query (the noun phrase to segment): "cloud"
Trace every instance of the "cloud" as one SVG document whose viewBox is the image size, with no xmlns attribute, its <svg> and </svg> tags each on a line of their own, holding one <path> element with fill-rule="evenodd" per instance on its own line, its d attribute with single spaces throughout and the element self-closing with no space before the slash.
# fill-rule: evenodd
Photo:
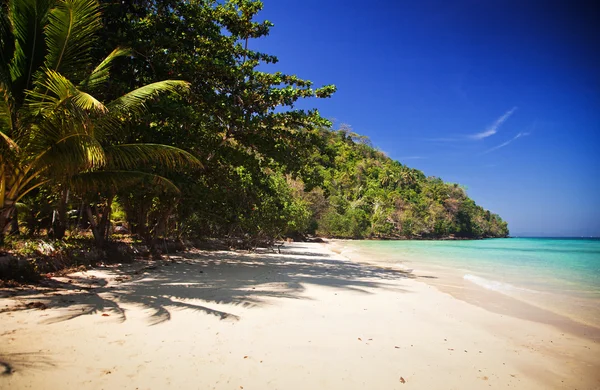
<svg viewBox="0 0 600 390">
<path fill-rule="evenodd" d="M 497 133 L 498 128 L 513 114 L 517 107 L 514 107 L 508 111 L 494 122 L 488 129 L 482 132 L 474 134 L 469 136 L 469 138 L 477 140 L 483 139 L 493 135 Z"/>
<path fill-rule="evenodd" d="M 482 153 L 482 154 L 486 154 L 494 151 L 504 147 L 508 145 L 514 141 L 522 137 L 524 137 L 529 135 L 532 133 L 526 132 L 521 132 L 516 135 L 516 136 L 509 140 L 490 149 Z"/>
</svg>

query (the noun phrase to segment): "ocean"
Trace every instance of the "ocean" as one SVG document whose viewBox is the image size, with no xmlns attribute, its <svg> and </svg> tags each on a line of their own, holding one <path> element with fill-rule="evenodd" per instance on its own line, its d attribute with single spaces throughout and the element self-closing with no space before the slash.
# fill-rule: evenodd
<svg viewBox="0 0 600 390">
<path fill-rule="evenodd" d="M 352 259 L 394 265 L 411 271 L 416 275 L 442 280 L 439 285 L 454 285 L 462 288 L 480 288 L 510 297 L 588 325 L 600 328 L 600 239 L 544 238 L 509 238 L 461 241 L 340 241 L 342 255 Z"/>
</svg>

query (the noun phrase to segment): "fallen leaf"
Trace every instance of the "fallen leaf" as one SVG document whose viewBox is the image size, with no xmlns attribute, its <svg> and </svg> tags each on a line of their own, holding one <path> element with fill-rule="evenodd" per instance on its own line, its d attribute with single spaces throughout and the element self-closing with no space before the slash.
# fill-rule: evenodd
<svg viewBox="0 0 600 390">
<path fill-rule="evenodd" d="M 249 356 L 244 356 L 244 359 L 247 359 L 248 357 Z"/>
<path fill-rule="evenodd" d="M 399 383 L 403 383 L 402 384 L 406 383 L 405 379 L 402 377 L 401 376 L 399 381 L 401 382 Z"/>
</svg>

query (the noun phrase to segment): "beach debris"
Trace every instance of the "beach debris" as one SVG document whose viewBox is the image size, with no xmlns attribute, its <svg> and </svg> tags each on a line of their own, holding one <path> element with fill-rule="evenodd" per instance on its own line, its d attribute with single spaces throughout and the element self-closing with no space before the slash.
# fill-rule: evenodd
<svg viewBox="0 0 600 390">
<path fill-rule="evenodd" d="M 107 313 L 103 313 L 102 316 L 109 316 L 111 315 Z"/>
<path fill-rule="evenodd" d="M 249 356 L 244 356 L 244 359 L 247 359 L 248 357 Z"/>
<path fill-rule="evenodd" d="M 361 341 L 363 340 L 359 337 L 358 340 Z"/>
<path fill-rule="evenodd" d="M 401 376 L 399 380 L 401 384 L 402 382 L 402 384 L 406 383 L 405 379 Z"/>
<path fill-rule="evenodd" d="M 47 308 L 47 307 L 44 303 L 40 302 L 31 302 L 27 304 L 26 307 L 31 309 L 33 308 L 42 310 L 46 310 Z"/>
<path fill-rule="evenodd" d="M 396 346 L 393 348 L 400 349 L 400 347 L 398 346 Z"/>
</svg>

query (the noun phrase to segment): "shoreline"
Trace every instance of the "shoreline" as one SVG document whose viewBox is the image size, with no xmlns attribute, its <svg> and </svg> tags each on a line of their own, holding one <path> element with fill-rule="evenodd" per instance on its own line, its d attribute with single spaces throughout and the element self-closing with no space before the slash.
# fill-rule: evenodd
<svg viewBox="0 0 600 390">
<path fill-rule="evenodd" d="M 0 308 L 17 303 L 19 311 L 0 311 L 0 333 L 5 341 L 0 348 L 0 359 L 6 374 L 0 376 L 0 386 L 13 389 L 34 388 L 215 389 L 358 389 L 371 388 L 402 389 L 516 387 L 523 389 L 591 389 L 600 387 L 600 344 L 558 330 L 551 326 L 491 312 L 442 292 L 409 272 L 349 261 L 329 249 L 325 243 L 286 243 L 279 254 L 263 250 L 253 254 L 224 251 L 183 253 L 169 261 L 140 263 L 135 265 L 92 270 L 54 279 L 61 285 L 34 290 L 0 291 Z"/>
<path fill-rule="evenodd" d="M 578 336 L 585 337 L 596 342 L 600 341 L 600 324 L 591 322 L 584 318 L 532 302 L 523 298 L 493 290 L 465 280 L 463 272 L 472 272 L 445 265 L 433 264 L 411 259 L 407 262 L 413 267 L 418 268 L 410 270 L 423 274 L 431 274 L 436 276 L 426 275 L 417 275 L 422 282 L 435 287 L 441 292 L 449 294 L 455 298 L 499 314 L 512 316 L 519 318 L 553 326 Z M 331 250 L 351 260 L 375 266 L 390 267 L 403 270 L 407 270 L 406 261 L 393 263 L 385 261 L 371 260 L 364 258 L 369 253 L 358 253 L 351 248 L 352 257 L 344 253 L 344 242 L 352 240 L 331 240 L 329 244 Z M 480 278 L 470 274 L 464 274 L 475 278 Z"/>
</svg>

